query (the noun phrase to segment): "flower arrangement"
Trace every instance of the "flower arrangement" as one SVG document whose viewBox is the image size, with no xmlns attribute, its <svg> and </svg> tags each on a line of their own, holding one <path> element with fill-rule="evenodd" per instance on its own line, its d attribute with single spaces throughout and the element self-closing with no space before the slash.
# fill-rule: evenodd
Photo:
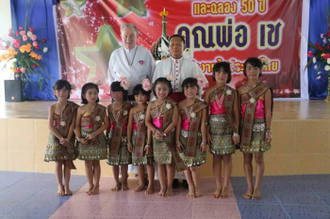
<svg viewBox="0 0 330 219">
<path fill-rule="evenodd" d="M 15 79 L 21 79 L 24 83 L 26 79 L 31 82 L 29 74 L 38 74 L 42 76 L 41 73 L 36 70 L 38 67 L 42 69 L 45 74 L 49 77 L 47 72 L 41 63 L 42 57 L 41 53 L 47 53 L 48 49 L 46 46 L 42 46 L 42 44 L 46 43 L 46 39 L 38 40 L 34 30 L 31 26 L 29 29 L 20 26 L 18 31 L 14 31 L 11 29 L 9 29 L 8 34 L 11 40 L 5 40 L 0 38 L 0 48 L 8 51 L 0 57 L 0 62 L 7 61 L 7 63 L 12 59 L 12 65 L 10 68 L 14 73 Z M 42 87 L 43 77 L 39 77 L 39 88 L 41 91 Z"/>
<path fill-rule="evenodd" d="M 309 46 L 314 49 L 314 51 L 310 51 L 308 52 L 308 56 L 310 59 L 306 67 L 311 64 L 312 64 L 313 62 L 314 66 L 315 71 L 316 69 L 317 75 L 316 79 L 321 79 L 322 73 L 321 69 L 322 70 L 326 70 L 324 71 L 330 72 L 330 25 L 328 28 L 328 32 L 326 33 L 322 33 L 321 32 L 320 37 L 322 41 L 322 44 L 318 43 L 312 44 L 314 43 L 309 43 Z M 316 63 L 319 62 L 319 64 Z"/>
</svg>

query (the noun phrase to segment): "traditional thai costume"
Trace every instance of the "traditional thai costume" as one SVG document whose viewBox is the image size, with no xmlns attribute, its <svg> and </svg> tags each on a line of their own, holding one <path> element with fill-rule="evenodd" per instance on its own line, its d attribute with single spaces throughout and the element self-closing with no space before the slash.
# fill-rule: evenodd
<svg viewBox="0 0 330 219">
<path fill-rule="evenodd" d="M 77 150 L 74 144 L 74 140 L 75 138 L 74 133 L 69 140 L 69 146 L 65 147 L 61 145 L 58 138 L 54 134 L 50 132 L 49 139 L 45 155 L 44 161 L 48 162 L 51 161 L 55 161 L 74 160 L 77 155 Z M 68 101 L 63 111 L 59 115 L 55 114 L 53 115 L 54 119 L 54 123 L 53 125 L 56 130 L 60 133 L 63 138 L 67 138 L 68 136 L 70 127 L 75 118 L 75 114 L 79 106 L 72 102 Z"/>
<path fill-rule="evenodd" d="M 177 152 L 175 146 L 175 134 L 174 129 L 165 136 L 164 135 L 164 140 L 158 140 L 153 137 L 153 151 L 154 161 L 159 164 L 172 164 L 174 160 L 177 171 L 182 171 L 186 169 L 185 165 L 183 161 Z M 172 100 L 168 98 L 163 104 L 159 105 L 155 104 L 156 106 L 150 110 L 153 125 L 159 130 L 163 131 L 171 124 L 174 111 L 174 107 L 177 103 Z"/>
<path fill-rule="evenodd" d="M 101 132 L 93 139 L 88 141 L 85 145 L 78 141 L 79 149 L 79 155 L 78 159 L 83 160 L 101 160 L 106 159 L 107 153 L 107 146 L 105 136 L 103 132 Z M 80 134 L 81 138 L 85 138 L 89 134 L 94 132 L 99 129 L 103 125 L 104 117 L 106 114 L 106 108 L 98 103 L 95 107 L 93 112 L 85 112 L 81 119 L 81 127 Z"/>
<path fill-rule="evenodd" d="M 181 120 L 180 142 L 183 146 L 183 149 L 181 153 L 179 153 L 184 162 L 187 167 L 198 166 L 204 164 L 206 161 L 206 153 L 201 151 L 202 136 L 200 131 L 202 116 L 203 108 L 204 110 L 207 106 L 205 103 L 197 99 L 196 99 L 194 104 L 188 107 L 184 108 L 180 110 Z"/>
<path fill-rule="evenodd" d="M 256 153 L 265 152 L 271 148 L 271 143 L 265 143 L 266 126 L 265 121 L 265 104 L 264 95 L 268 89 L 272 89 L 264 84 L 258 83 L 255 87 L 248 92 L 241 95 L 240 99 L 241 101 L 241 139 L 240 150 L 244 153 Z"/>
<path fill-rule="evenodd" d="M 151 153 L 147 155 L 144 149 L 145 145 L 147 145 L 147 136 L 148 130 L 146 125 L 145 124 L 145 119 L 146 109 L 144 109 L 140 111 L 133 114 L 134 121 L 133 124 L 132 143 L 133 147 L 132 160 L 133 165 L 144 165 L 153 163 L 153 157 Z"/>
<path fill-rule="evenodd" d="M 122 108 L 116 111 L 113 110 L 109 111 L 110 129 L 108 139 L 109 137 L 109 145 L 110 145 L 108 158 L 107 161 L 108 164 L 114 166 L 123 165 L 127 165 L 132 163 L 132 156 L 127 147 L 127 130 L 129 110 L 133 107 L 130 103 L 125 102 Z"/>
<path fill-rule="evenodd" d="M 212 144 L 210 146 L 210 153 L 217 155 L 224 155 L 233 154 L 236 149 L 233 143 L 232 138 L 233 132 L 238 132 L 238 124 L 235 124 L 233 117 L 234 110 L 234 103 L 236 96 L 236 91 L 228 86 L 226 85 L 222 87 L 216 88 L 210 93 L 209 98 L 210 102 L 209 107 L 209 132 L 211 136 L 212 140 Z"/>
</svg>

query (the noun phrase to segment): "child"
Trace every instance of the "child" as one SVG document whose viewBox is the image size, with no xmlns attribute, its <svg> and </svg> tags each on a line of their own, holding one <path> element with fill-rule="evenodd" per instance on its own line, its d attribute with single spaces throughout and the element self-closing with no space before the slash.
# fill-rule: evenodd
<svg viewBox="0 0 330 219">
<path fill-rule="evenodd" d="M 226 62 L 219 62 L 214 65 L 213 70 L 213 80 L 217 83 L 206 91 L 205 100 L 209 107 L 209 127 L 208 142 L 210 146 L 210 151 L 213 155 L 213 170 L 216 182 L 216 191 L 211 195 L 215 198 L 228 198 L 228 190 L 232 168 L 232 162 L 231 155 L 236 151 L 235 145 L 239 143 L 238 127 L 239 121 L 239 117 L 238 100 L 236 91 L 225 84 L 231 82 L 231 73 L 230 64 Z M 221 181 L 222 171 L 222 159 L 224 163 L 224 178 L 223 185 Z"/>
<path fill-rule="evenodd" d="M 196 78 L 186 78 L 182 84 L 183 89 L 186 99 L 182 101 L 178 104 L 179 118 L 176 130 L 176 146 L 185 164 L 188 168 L 184 171 L 189 187 L 189 191 L 187 197 L 192 198 L 202 196 L 199 183 L 200 173 L 198 167 L 206 162 L 206 155 L 205 151 L 206 149 L 207 133 L 205 124 L 207 120 L 207 113 L 206 111 L 207 105 L 203 102 L 196 98 L 200 87 Z"/>
<path fill-rule="evenodd" d="M 247 83 L 237 89 L 240 95 L 241 113 L 241 135 L 242 137 L 240 145 L 240 149 L 243 153 L 244 157 L 244 170 L 248 186 L 248 191 L 242 196 L 247 199 L 261 199 L 260 188 L 261 183 L 265 167 L 263 153 L 271 148 L 272 135 L 270 130 L 271 126 L 272 108 L 273 97 L 271 88 L 259 82 L 259 78 L 262 73 L 263 63 L 257 58 L 251 57 L 246 60 L 244 64 L 244 70 L 243 72 L 247 79 Z M 256 180 L 253 188 L 252 178 L 253 170 L 252 164 L 253 154 L 256 162 Z"/>
<path fill-rule="evenodd" d="M 57 179 L 58 185 L 58 190 L 57 195 L 60 196 L 68 195 L 72 195 L 72 192 L 70 191 L 69 184 L 71 174 L 70 169 L 75 169 L 72 159 L 73 161 L 76 157 L 76 151 L 74 145 L 74 133 L 73 133 L 75 122 L 75 117 L 78 105 L 67 100 L 70 98 L 70 93 L 72 88 L 69 82 L 65 80 L 59 80 L 54 83 L 53 90 L 54 94 L 58 101 L 49 108 L 49 115 L 48 117 L 50 134 L 44 161 L 48 162 L 51 161 L 55 161 L 56 166 L 55 171 Z M 63 186 L 62 177 L 62 172 L 63 174 L 62 165 L 64 168 L 64 173 L 65 183 Z"/>
<path fill-rule="evenodd" d="M 79 159 L 85 161 L 85 166 L 87 179 L 90 187 L 86 194 L 90 195 L 97 194 L 99 193 L 99 184 L 101 173 L 100 160 L 106 159 L 107 153 L 107 147 L 104 132 L 109 125 L 106 113 L 106 107 L 98 104 L 99 100 L 98 96 L 99 90 L 98 85 L 91 83 L 86 83 L 82 88 L 81 98 L 84 105 L 79 107 L 77 112 L 76 123 L 76 131 L 77 139 L 79 147 Z"/>
<path fill-rule="evenodd" d="M 130 103 L 126 102 L 127 98 L 127 91 L 129 87 L 129 83 L 125 79 L 121 79 L 122 82 L 116 81 L 111 84 L 111 96 L 114 102 L 107 107 L 109 118 L 110 124 L 107 135 L 109 138 L 109 142 L 108 142 L 110 146 L 109 150 L 109 154 L 107 163 L 113 166 L 113 172 L 116 183 L 116 186 L 111 191 L 119 191 L 121 188 L 123 191 L 128 190 L 127 180 L 128 176 L 128 164 L 131 164 L 132 160 L 131 153 L 129 153 L 127 146 L 127 139 L 126 135 L 128 119 L 129 112 L 132 107 Z M 122 182 L 122 189 L 119 179 L 119 166 L 121 166 Z"/>
<path fill-rule="evenodd" d="M 157 196 L 164 197 L 173 195 L 172 186 L 175 171 L 173 163 L 173 159 L 178 172 L 185 169 L 185 165 L 175 149 L 175 139 L 174 128 L 176 127 L 178 119 L 178 110 L 175 102 L 168 97 L 172 92 L 171 82 L 168 79 L 161 77 L 154 82 L 153 92 L 157 99 L 157 100 L 151 102 L 147 107 L 146 122 L 147 127 L 153 132 L 153 153 L 154 159 L 158 164 L 159 179 L 161 188 Z"/>
<path fill-rule="evenodd" d="M 152 194 L 154 191 L 154 170 L 152 154 L 151 141 L 151 131 L 146 127 L 145 123 L 145 119 L 147 104 L 147 102 L 150 96 L 152 86 L 149 79 L 145 79 L 142 83 L 135 86 L 133 90 L 133 94 L 137 105 L 130 110 L 129 117 L 128 127 L 127 131 L 128 149 L 132 154 L 132 161 L 133 165 L 137 165 L 138 167 L 139 185 L 133 190 L 136 192 L 143 190 L 145 186 L 144 181 L 144 165 L 147 165 L 147 170 L 149 183 L 145 194 Z"/>
</svg>

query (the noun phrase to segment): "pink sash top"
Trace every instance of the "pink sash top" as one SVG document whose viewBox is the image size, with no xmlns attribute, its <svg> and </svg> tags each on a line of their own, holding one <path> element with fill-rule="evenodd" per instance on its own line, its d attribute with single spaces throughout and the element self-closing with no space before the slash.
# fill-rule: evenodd
<svg viewBox="0 0 330 219">
<path fill-rule="evenodd" d="M 225 107 L 224 102 L 223 100 L 222 105 L 220 109 L 218 102 L 217 104 L 217 101 L 213 101 L 210 105 L 210 113 L 211 115 L 226 114 L 226 110 Z"/>
<path fill-rule="evenodd" d="M 138 123 L 134 122 L 132 128 L 134 129 L 132 130 L 137 130 L 137 124 Z"/>
<path fill-rule="evenodd" d="M 89 118 L 91 114 L 88 112 L 84 112 L 86 113 L 82 116 L 85 118 Z M 93 126 L 91 125 L 87 125 L 89 126 L 82 126 L 83 128 L 88 129 L 93 129 Z"/>
<path fill-rule="evenodd" d="M 182 120 L 181 125 L 181 129 L 188 131 L 189 129 L 189 127 L 190 123 L 189 118 L 185 118 L 187 119 Z"/>
<path fill-rule="evenodd" d="M 162 127 L 163 129 L 163 117 L 161 117 L 153 119 L 153 123 L 156 127 L 161 129 Z"/>
<path fill-rule="evenodd" d="M 115 120 L 114 122 L 111 123 L 110 130 L 113 131 L 116 124 Z M 124 126 L 123 127 L 123 131 L 126 132 L 128 123 L 126 122 Z"/>
<path fill-rule="evenodd" d="M 264 100 L 263 98 L 259 98 L 257 101 L 257 103 L 255 111 L 255 117 L 253 118 L 258 119 L 263 119 L 265 114 L 265 107 Z M 246 109 L 246 106 L 247 108 L 246 104 L 243 104 L 241 107 L 241 118 L 244 118 Z"/>
</svg>

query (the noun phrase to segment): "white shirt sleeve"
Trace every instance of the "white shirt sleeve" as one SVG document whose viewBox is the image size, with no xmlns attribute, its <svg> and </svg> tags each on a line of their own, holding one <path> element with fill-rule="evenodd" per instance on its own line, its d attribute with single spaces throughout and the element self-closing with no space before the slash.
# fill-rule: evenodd
<svg viewBox="0 0 330 219">
<path fill-rule="evenodd" d="M 115 79 L 114 74 L 115 74 L 113 70 L 114 70 L 115 56 L 113 51 L 112 54 L 111 54 L 108 66 L 108 81 L 110 85 L 114 80 L 115 82 Z"/>
</svg>

